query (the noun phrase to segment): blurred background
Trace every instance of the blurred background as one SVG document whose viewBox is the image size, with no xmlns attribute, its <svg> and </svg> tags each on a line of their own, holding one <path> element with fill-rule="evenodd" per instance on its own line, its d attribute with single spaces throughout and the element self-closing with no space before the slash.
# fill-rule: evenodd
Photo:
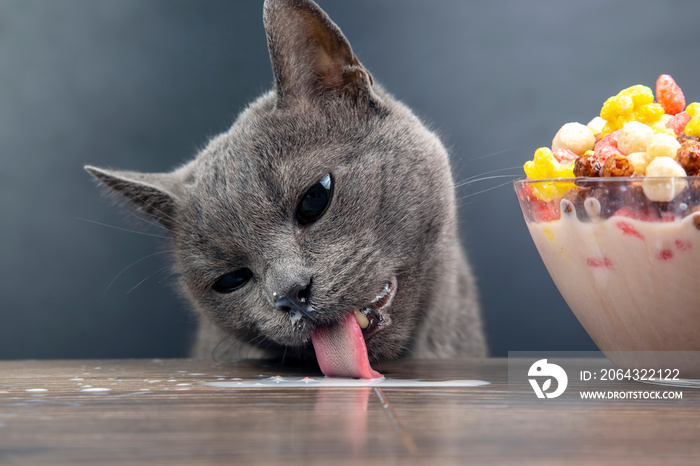
<svg viewBox="0 0 700 466">
<path fill-rule="evenodd" d="M 185 357 L 194 323 L 186 304 L 175 295 L 161 231 L 148 228 L 104 197 L 82 168 L 84 164 L 143 171 L 167 171 L 189 159 L 214 135 L 228 128 L 240 110 L 273 84 L 262 23 L 262 1 L 190 0 L 0 0 L 0 358 Z M 348 37 L 357 56 L 374 77 L 439 133 L 452 155 L 459 188 L 461 233 L 479 282 L 491 353 L 503 357 L 510 350 L 589 350 L 596 349 L 553 285 L 526 230 L 510 181 L 521 176 L 521 166 L 539 146 L 549 146 L 556 131 L 565 121 L 589 122 L 606 98 L 635 83 L 653 87 L 659 73 L 672 74 L 690 101 L 700 100 L 700 64 L 698 58 L 700 2 L 579 1 L 525 1 L 319 0 L 322 6 Z"/>
</svg>

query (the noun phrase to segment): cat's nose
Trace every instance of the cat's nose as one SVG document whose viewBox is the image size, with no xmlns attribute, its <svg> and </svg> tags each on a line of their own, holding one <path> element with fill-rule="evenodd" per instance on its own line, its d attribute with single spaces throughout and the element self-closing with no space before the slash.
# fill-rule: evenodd
<svg viewBox="0 0 700 466">
<path fill-rule="evenodd" d="M 284 295 L 274 295 L 275 308 L 289 312 L 293 315 L 297 313 L 306 318 L 314 322 L 316 318 L 311 315 L 312 309 L 309 301 L 311 282 L 305 284 L 299 283 L 295 285 Z"/>
</svg>

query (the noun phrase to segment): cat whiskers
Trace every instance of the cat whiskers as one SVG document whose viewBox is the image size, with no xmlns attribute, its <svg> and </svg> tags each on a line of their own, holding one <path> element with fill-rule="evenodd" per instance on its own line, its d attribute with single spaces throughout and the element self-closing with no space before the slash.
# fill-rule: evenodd
<svg viewBox="0 0 700 466">
<path fill-rule="evenodd" d="M 467 162 L 470 162 L 484 159 L 489 158 L 507 153 L 516 150 L 516 148 L 507 148 L 509 149 L 504 149 L 499 151 L 495 151 L 491 153 L 482 156 L 467 160 Z"/>
<path fill-rule="evenodd" d="M 161 284 L 165 281 L 166 280 L 167 280 L 174 275 L 178 273 L 179 272 L 173 269 L 170 273 L 165 276 L 156 283 Z M 167 268 L 171 266 L 167 266 L 163 268 Z"/>
<path fill-rule="evenodd" d="M 510 180 L 504 183 L 499 184 L 474 193 L 471 193 L 467 195 L 459 197 L 456 199 L 458 203 L 458 207 L 461 207 L 466 204 L 460 204 L 460 202 L 473 197 L 511 184 L 520 177 L 518 176 L 513 176 Z"/>
<path fill-rule="evenodd" d="M 519 175 L 494 175 L 490 176 L 487 176 L 470 180 L 465 180 L 454 186 L 458 188 L 474 183 L 491 180 L 496 179 L 500 179 L 507 178 L 515 180 L 515 179 L 519 178 Z"/>
<path fill-rule="evenodd" d="M 470 177 L 456 183 L 455 184 L 455 188 L 461 188 L 476 183 L 500 179 L 508 179 L 508 181 L 487 188 L 482 190 L 457 197 L 456 199 L 458 207 L 462 207 L 466 204 L 463 201 L 510 184 L 514 181 L 522 177 L 520 170 L 522 170 L 522 166 L 515 166 L 492 170 Z M 516 169 L 520 171 L 516 174 L 497 174 L 502 172 L 511 171 Z"/>
<path fill-rule="evenodd" d="M 219 350 L 220 346 L 229 341 L 229 346 L 224 353 L 226 356 L 230 352 L 232 348 L 234 343 L 233 336 L 229 334 L 221 340 L 212 348 L 211 355 L 212 358 L 215 363 L 220 363 L 220 362 L 217 356 L 217 351 Z M 228 356 L 227 356 L 226 360 L 228 360 Z"/>
<path fill-rule="evenodd" d="M 238 343 L 238 354 L 235 359 L 246 359 L 250 357 L 250 352 L 254 349 L 267 338 L 264 334 L 259 334 L 253 338 L 247 339 L 249 338 L 244 339 L 238 336 L 239 345 Z M 243 354 L 244 348 L 247 352 L 246 356 Z"/>
<path fill-rule="evenodd" d="M 80 217 L 75 217 L 79 220 L 117 230 L 135 234 L 163 239 L 169 239 L 169 236 L 145 232 L 116 226 L 93 220 Z M 133 262 L 118 273 L 109 284 L 103 293 L 102 297 L 104 298 L 118 278 L 125 272 L 137 264 L 144 260 L 157 255 L 175 252 L 171 250 L 163 250 L 143 257 Z M 128 290 L 126 294 L 130 293 L 139 286 L 153 276 L 171 267 L 169 265 L 160 268 L 154 272 L 151 273 Z M 148 220 L 127 209 L 128 213 L 134 216 L 138 219 L 150 225 L 169 231 L 167 228 L 159 224 Z M 161 283 L 177 272 L 173 271 L 157 282 Z"/>
<path fill-rule="evenodd" d="M 284 364 L 284 363 L 286 356 L 288 348 L 286 347 L 285 346 L 284 351 L 282 357 L 282 359 L 281 363 Z"/>
<path fill-rule="evenodd" d="M 88 219 L 80 217 L 75 217 L 79 220 L 110 228 L 117 230 L 136 234 L 164 239 L 168 239 L 168 236 L 150 233 L 119 227 L 112 225 L 93 220 Z"/>
<path fill-rule="evenodd" d="M 478 182 L 484 180 L 492 179 L 492 177 L 488 177 L 485 175 L 492 175 L 498 173 L 515 170 L 521 170 L 522 166 L 518 165 L 518 166 L 507 167 L 488 171 L 464 179 L 455 183 L 455 188 L 459 188 L 465 186 L 474 182 Z M 512 177 L 519 176 L 516 174 L 508 174 L 504 175 L 497 175 L 503 177 Z"/>
<path fill-rule="evenodd" d="M 133 262 L 124 268 L 114 277 L 105 290 L 102 296 L 104 298 L 109 290 L 119 277 L 128 270 L 137 264 L 149 258 L 162 254 L 169 254 L 175 252 L 172 250 L 165 250 L 163 251 L 159 251 L 145 256 Z M 138 284 L 146 281 L 144 280 Z"/>
<path fill-rule="evenodd" d="M 160 268 L 154 272 L 153 272 L 147 276 L 127 291 L 126 295 L 127 294 L 131 293 L 133 290 L 145 282 L 154 275 L 155 275 L 163 271 L 164 270 L 169 269 L 171 268 L 170 264 L 165 266 Z M 175 272 L 174 271 L 168 274 L 168 275 L 158 282 L 159 283 L 172 276 Z"/>
<path fill-rule="evenodd" d="M 255 349 L 259 349 L 265 353 L 273 346 L 274 346 L 274 342 L 265 335 L 261 333 L 256 337 L 246 342 L 247 348 L 248 353 L 246 354 L 245 359 L 250 359 L 250 352 Z M 264 341 L 268 343 L 264 347 L 263 345 Z M 242 352 L 239 351 L 239 357 L 242 356 Z"/>
<path fill-rule="evenodd" d="M 157 222 L 151 220 L 143 215 L 139 215 L 140 211 L 134 211 L 131 209 L 126 209 L 126 212 L 131 215 L 137 219 L 141 221 L 157 228 L 165 230 L 167 233 L 171 231 L 165 226 Z M 161 212 L 159 213 L 167 217 L 172 219 L 172 218 Z"/>
</svg>

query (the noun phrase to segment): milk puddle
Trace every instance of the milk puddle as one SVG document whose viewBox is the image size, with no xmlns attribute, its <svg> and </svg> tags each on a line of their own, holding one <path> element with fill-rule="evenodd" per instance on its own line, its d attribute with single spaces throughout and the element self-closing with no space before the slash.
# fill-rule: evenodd
<svg viewBox="0 0 700 466">
<path fill-rule="evenodd" d="M 414 379 L 394 379 L 390 378 L 370 379 L 359 379 L 328 377 L 316 377 L 292 378 L 275 376 L 254 380 L 240 380 L 207 382 L 201 384 L 219 388 L 292 388 L 307 387 L 311 388 L 322 387 L 349 388 L 358 387 L 403 388 L 454 388 L 475 387 L 489 385 L 489 382 L 480 380 L 463 380 L 429 381 Z"/>
</svg>

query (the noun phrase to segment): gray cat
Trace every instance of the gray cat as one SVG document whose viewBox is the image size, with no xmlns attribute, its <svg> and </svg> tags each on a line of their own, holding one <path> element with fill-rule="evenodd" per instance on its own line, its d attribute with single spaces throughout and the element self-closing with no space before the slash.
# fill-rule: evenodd
<svg viewBox="0 0 700 466">
<path fill-rule="evenodd" d="M 266 0 L 263 17 L 274 76 L 274 88 L 244 110 L 229 130 L 213 139 L 193 161 L 169 173 L 141 173 L 85 167 L 97 180 L 167 228 L 173 244 L 175 266 L 180 276 L 180 289 L 200 315 L 200 328 L 193 355 L 210 358 L 215 345 L 230 336 L 245 357 L 278 356 L 317 360 L 326 375 L 370 376 L 362 367 L 365 361 L 375 362 L 398 357 L 435 358 L 485 355 L 485 345 L 474 280 L 459 243 L 456 222 L 455 190 L 446 151 L 438 138 L 423 125 L 410 110 L 381 88 L 356 58 L 341 31 L 317 5 L 307 0 Z"/>
</svg>

